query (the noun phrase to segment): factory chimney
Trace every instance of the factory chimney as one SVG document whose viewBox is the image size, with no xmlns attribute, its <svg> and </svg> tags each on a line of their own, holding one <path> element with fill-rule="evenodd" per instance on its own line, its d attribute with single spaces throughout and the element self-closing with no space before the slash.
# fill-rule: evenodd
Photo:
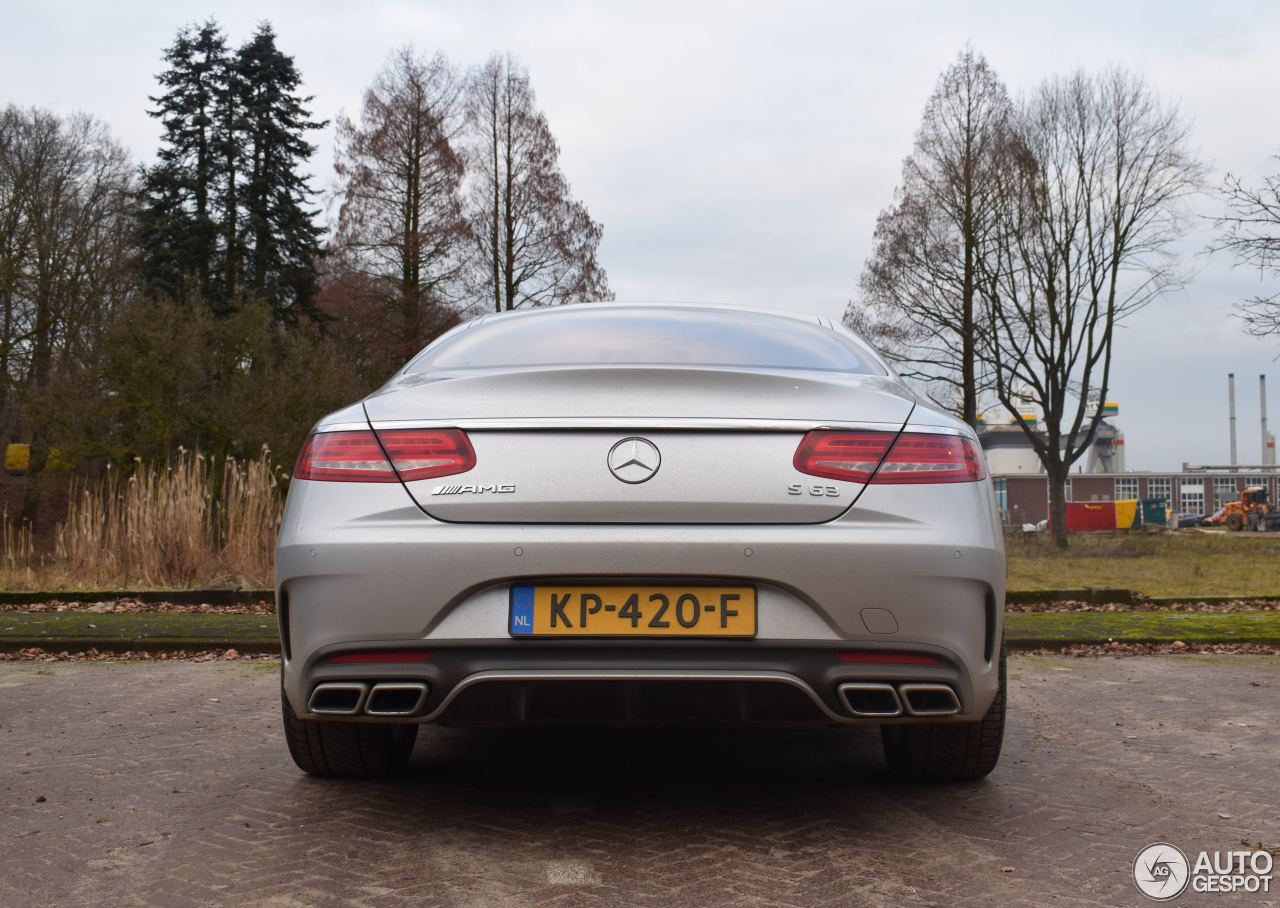
<svg viewBox="0 0 1280 908">
<path fill-rule="evenodd" d="M 1234 466 L 1238 463 L 1237 450 L 1236 417 L 1235 398 L 1234 373 L 1228 373 L 1229 418 L 1230 446 L 1230 464 Z"/>
<path fill-rule="evenodd" d="M 1264 465 L 1268 463 L 1268 433 L 1267 416 L 1266 395 L 1265 374 L 1260 374 L 1259 378 L 1260 386 L 1261 439 L 1262 452 L 1262 458 L 1260 462 Z"/>
</svg>

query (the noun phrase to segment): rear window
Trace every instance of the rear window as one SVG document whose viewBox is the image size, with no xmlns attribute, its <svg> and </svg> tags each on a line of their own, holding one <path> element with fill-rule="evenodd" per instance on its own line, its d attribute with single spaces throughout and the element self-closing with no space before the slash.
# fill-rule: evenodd
<svg viewBox="0 0 1280 908">
<path fill-rule="evenodd" d="M 585 305 L 552 313 L 500 317 L 459 332 L 429 347 L 409 368 L 409 372 L 466 368 L 614 364 L 717 366 L 738 366 L 883 374 L 873 359 L 849 340 L 824 327 L 783 317 L 747 312 L 660 309 L 648 310 L 595 309 Z"/>
</svg>

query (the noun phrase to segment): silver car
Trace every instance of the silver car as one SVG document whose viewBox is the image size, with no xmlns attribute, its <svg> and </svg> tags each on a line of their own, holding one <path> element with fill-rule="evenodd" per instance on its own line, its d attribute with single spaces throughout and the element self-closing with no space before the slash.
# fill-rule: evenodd
<svg viewBox="0 0 1280 908">
<path fill-rule="evenodd" d="M 297 766 L 316 775 L 379 775 L 395 771 L 409 759 L 419 725 L 644 724 L 879 725 L 889 766 L 910 778 L 971 779 L 987 775 L 998 761 L 1006 708 L 1002 636 L 1005 566 L 1001 529 L 980 448 L 970 427 L 918 400 L 868 344 L 823 317 L 738 309 L 596 304 L 483 316 L 442 335 L 369 398 L 321 419 L 304 446 L 291 483 L 277 551 L 277 600 L 283 659 L 283 713 L 287 741 Z"/>
</svg>

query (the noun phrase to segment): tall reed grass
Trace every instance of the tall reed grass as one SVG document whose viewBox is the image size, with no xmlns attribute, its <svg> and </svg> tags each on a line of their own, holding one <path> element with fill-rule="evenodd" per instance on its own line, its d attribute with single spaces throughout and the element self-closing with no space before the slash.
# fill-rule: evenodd
<svg viewBox="0 0 1280 908">
<path fill-rule="evenodd" d="M 138 464 L 126 477 L 111 468 L 100 480 L 73 480 L 65 518 L 56 527 L 52 552 L 38 552 L 29 529 L 5 519 L 0 557 L 0 583 L 9 588 L 181 587 L 211 585 L 270 586 L 274 545 L 283 507 L 278 478 L 265 449 L 255 460 L 211 459 L 198 452 L 181 449 L 167 465 Z"/>
</svg>

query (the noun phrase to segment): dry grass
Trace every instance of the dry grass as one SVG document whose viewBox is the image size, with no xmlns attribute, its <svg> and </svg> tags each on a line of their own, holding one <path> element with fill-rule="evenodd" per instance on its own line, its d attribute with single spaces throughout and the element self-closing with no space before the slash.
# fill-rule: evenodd
<svg viewBox="0 0 1280 908">
<path fill-rule="evenodd" d="M 127 478 L 110 469 L 104 479 L 73 484 L 65 519 L 56 527 L 53 551 L 37 552 L 28 527 L 17 527 L 5 518 L 0 561 L 0 585 L 12 589 L 62 589 L 179 587 L 225 585 L 270 586 L 274 543 L 283 506 L 278 481 L 266 450 L 254 461 L 213 461 L 198 452 L 180 450 L 171 463 L 161 466 L 139 464 Z"/>
<path fill-rule="evenodd" d="M 1059 553 L 1048 539 L 1040 536 L 1008 539 L 1007 544 L 1010 590 L 1099 587 L 1131 589 L 1148 596 L 1205 596 L 1280 597 L 1280 536 L 1242 533 L 1180 531 L 1071 536 L 1069 550 Z"/>
</svg>

